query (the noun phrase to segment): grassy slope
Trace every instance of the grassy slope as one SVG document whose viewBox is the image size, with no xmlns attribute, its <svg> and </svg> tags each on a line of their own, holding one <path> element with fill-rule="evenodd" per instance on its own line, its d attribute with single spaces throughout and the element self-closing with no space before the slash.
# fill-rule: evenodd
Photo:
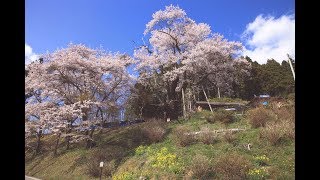
<svg viewBox="0 0 320 180">
<path fill-rule="evenodd" d="M 201 154 L 213 160 L 223 154 L 231 152 L 236 152 L 244 156 L 251 161 L 254 162 L 253 156 L 264 155 L 270 158 L 269 166 L 272 170 L 271 179 L 294 179 L 294 141 L 289 141 L 277 146 L 271 146 L 267 141 L 263 140 L 259 137 L 260 129 L 251 129 L 245 118 L 239 116 L 238 121 L 226 126 L 220 123 L 208 124 L 203 117 L 210 112 L 204 111 L 193 116 L 190 120 L 181 123 L 175 122 L 171 122 L 168 126 L 169 133 L 162 142 L 150 144 L 144 137 L 139 128 L 142 124 L 132 126 L 108 131 L 101 134 L 95 134 L 95 138 L 98 142 L 98 146 L 89 150 L 84 149 L 84 146 L 78 147 L 74 147 L 67 151 L 63 151 L 64 147 L 60 148 L 58 157 L 53 157 L 51 152 L 47 152 L 30 160 L 26 161 L 25 167 L 26 174 L 43 179 L 96 179 L 86 175 L 86 164 L 90 156 L 98 149 L 108 154 L 109 160 L 116 160 L 116 175 L 128 175 L 128 172 L 132 172 L 131 177 L 136 177 L 141 175 L 155 177 L 180 178 L 188 176 L 188 165 L 192 163 L 192 158 L 197 154 Z M 171 132 L 178 126 L 188 126 L 197 131 L 204 127 L 212 129 L 231 128 L 246 128 L 246 130 L 241 132 L 236 133 L 236 140 L 232 143 L 228 143 L 221 139 L 216 144 L 207 145 L 200 142 L 184 147 L 177 146 L 175 138 Z M 154 153 L 159 152 L 161 148 L 166 147 L 170 153 L 175 154 L 179 159 L 180 165 L 183 170 L 179 173 L 174 173 L 151 167 L 146 156 L 136 154 L 135 149 L 142 144 L 144 148 L 150 147 Z M 250 151 L 246 149 L 245 144 L 252 143 L 252 148 Z"/>
</svg>

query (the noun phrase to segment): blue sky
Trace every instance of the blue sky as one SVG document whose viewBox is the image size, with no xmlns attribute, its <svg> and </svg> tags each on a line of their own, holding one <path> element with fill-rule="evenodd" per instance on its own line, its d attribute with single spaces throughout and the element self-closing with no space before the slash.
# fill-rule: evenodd
<svg viewBox="0 0 320 180">
<path fill-rule="evenodd" d="M 52 52 L 59 48 L 66 47 L 70 42 L 75 43 L 82 43 L 92 48 L 102 46 L 105 50 L 125 52 L 131 55 L 135 46 L 133 42 L 134 41 L 141 45 L 141 40 L 146 23 L 150 21 L 153 13 L 171 4 L 176 5 L 185 10 L 189 17 L 199 23 L 202 22 L 209 24 L 213 32 L 220 33 L 230 40 L 241 41 L 246 47 L 245 52 L 251 56 L 260 63 L 264 63 L 265 59 L 270 54 L 279 59 L 283 58 L 286 52 L 294 56 L 294 26 L 295 2 L 292 0 L 207 0 L 131 0 L 30 0 L 26 0 L 25 31 L 26 55 L 26 59 L 34 59 L 38 55 L 47 51 Z M 247 33 L 246 39 L 242 37 L 243 33 Z M 268 34 L 262 37 L 261 34 Z"/>
</svg>

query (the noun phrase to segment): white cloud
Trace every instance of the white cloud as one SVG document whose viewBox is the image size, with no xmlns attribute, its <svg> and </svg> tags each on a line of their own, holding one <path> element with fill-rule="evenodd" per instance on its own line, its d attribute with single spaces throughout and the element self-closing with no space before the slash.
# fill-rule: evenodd
<svg viewBox="0 0 320 180">
<path fill-rule="evenodd" d="M 25 64 L 29 64 L 33 61 L 37 60 L 39 57 L 39 55 L 38 55 L 33 52 L 32 51 L 31 45 L 30 47 L 29 45 L 25 43 Z"/>
<path fill-rule="evenodd" d="M 263 64 L 267 62 L 267 60 L 272 58 L 279 62 L 287 59 L 287 54 L 294 58 L 295 56 L 295 19 L 294 15 L 283 15 L 277 19 L 272 16 L 263 17 L 263 15 L 258 15 L 255 20 L 247 25 L 245 30 L 242 35 L 242 38 L 246 46 L 243 52 L 243 56 L 249 56 L 253 61 L 257 61 L 258 63 Z"/>
</svg>

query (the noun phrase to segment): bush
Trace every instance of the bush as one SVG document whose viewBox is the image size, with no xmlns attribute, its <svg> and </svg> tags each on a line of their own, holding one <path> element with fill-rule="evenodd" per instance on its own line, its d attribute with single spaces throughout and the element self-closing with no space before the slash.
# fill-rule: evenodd
<svg viewBox="0 0 320 180">
<path fill-rule="evenodd" d="M 213 117 L 214 121 L 219 121 L 225 124 L 231 123 L 235 121 L 234 112 L 230 111 L 227 111 L 223 109 L 219 109 L 215 112 L 214 113 Z"/>
<path fill-rule="evenodd" d="M 276 145 L 279 144 L 284 135 L 284 130 L 279 128 L 281 127 L 277 124 L 279 123 L 271 122 L 273 123 L 268 123 L 266 127 L 261 131 L 260 135 L 263 139 L 264 138 L 269 141 L 272 145 Z"/>
<path fill-rule="evenodd" d="M 283 140 L 287 139 L 291 139 L 291 140 L 295 138 L 295 136 L 294 123 L 289 121 L 281 121 L 277 122 L 271 122 L 267 123 L 266 127 L 262 129 L 261 133 L 260 134 L 261 137 L 266 139 L 267 140 L 272 144 L 270 145 L 276 145 L 280 144 Z"/>
<path fill-rule="evenodd" d="M 132 172 L 124 172 L 120 173 L 116 175 L 115 175 L 111 178 L 114 180 L 134 180 L 138 178 L 138 176 Z"/>
<path fill-rule="evenodd" d="M 211 161 L 206 157 L 202 155 L 198 155 L 198 154 L 193 158 L 192 163 L 188 168 L 191 173 L 191 174 L 193 178 L 202 179 L 207 179 L 213 176 L 214 172 L 213 169 L 213 165 Z"/>
<path fill-rule="evenodd" d="M 204 131 L 198 135 L 199 139 L 199 141 L 200 141 L 205 144 L 215 144 L 213 143 L 217 142 L 218 138 L 217 140 L 217 134 L 211 131 L 210 132 L 208 128 L 207 130 Z"/>
<path fill-rule="evenodd" d="M 222 179 L 235 180 L 246 179 L 247 174 L 252 165 L 249 160 L 247 160 L 244 156 L 237 154 L 233 153 L 231 154 L 227 154 L 220 157 L 215 164 L 215 172 L 222 177 L 224 178 Z"/>
<path fill-rule="evenodd" d="M 223 138 L 226 142 L 230 143 L 234 142 L 236 138 L 235 137 L 233 133 L 229 131 L 228 131 L 223 134 Z"/>
<path fill-rule="evenodd" d="M 169 152 L 167 148 L 165 147 L 164 147 L 159 150 L 154 152 L 155 153 L 149 153 L 148 156 L 148 161 L 150 161 L 152 167 L 155 168 L 159 168 L 166 171 L 177 173 L 181 172 L 182 168 L 180 161 L 176 154 Z"/>
<path fill-rule="evenodd" d="M 143 134 L 152 142 L 156 143 L 162 141 L 164 139 L 166 132 L 165 123 L 160 121 L 154 120 L 147 122 L 143 124 L 142 130 Z"/>
<path fill-rule="evenodd" d="M 178 126 L 178 127 L 174 129 L 173 133 L 177 142 L 180 146 L 187 146 L 196 142 L 196 140 L 195 135 L 191 133 L 192 131 L 191 129 L 185 126 Z"/>
<path fill-rule="evenodd" d="M 213 144 L 217 142 L 217 135 L 215 133 L 211 132 L 203 132 L 205 133 L 201 133 L 200 136 L 200 141 L 204 143 L 205 144 L 210 145 L 208 144 Z"/>
<path fill-rule="evenodd" d="M 257 180 L 266 179 L 270 176 L 269 175 L 265 168 L 261 167 L 263 168 L 258 168 L 250 169 L 248 173 L 248 179 L 253 180 Z"/>
<path fill-rule="evenodd" d="M 283 122 L 283 123 L 285 127 L 283 128 L 287 128 L 285 130 L 285 137 L 291 140 L 294 140 L 295 138 L 295 124 L 294 122 L 287 121 Z"/>
<path fill-rule="evenodd" d="M 209 115 L 205 117 L 207 122 L 210 123 L 215 123 L 215 119 L 213 115 Z"/>
<path fill-rule="evenodd" d="M 274 113 L 270 110 L 263 107 L 259 107 L 252 109 L 247 112 L 247 116 L 252 127 L 255 128 L 261 127 L 265 127 L 266 123 L 266 122 L 271 121 L 276 119 L 276 117 Z"/>
<path fill-rule="evenodd" d="M 263 156 L 258 156 L 254 157 L 255 162 L 260 166 L 265 166 L 269 164 L 269 160 L 271 160 L 265 155 L 261 155 Z"/>
<path fill-rule="evenodd" d="M 149 147 L 151 146 L 143 146 L 141 145 L 135 149 L 135 154 L 139 156 L 143 155 L 146 160 L 150 163 L 151 167 L 158 169 L 165 170 L 163 171 L 177 173 L 181 172 L 183 167 L 180 158 L 178 158 L 176 154 L 169 151 L 167 147 L 163 147 L 161 149 L 153 148 Z"/>
<path fill-rule="evenodd" d="M 146 147 L 146 146 L 141 145 L 139 146 L 135 149 L 135 154 L 139 156 L 144 154 L 150 150 L 150 147 Z"/>
<path fill-rule="evenodd" d="M 278 120 L 285 121 L 292 121 L 292 123 L 295 119 L 295 108 L 291 106 L 285 106 L 275 109 L 274 110 L 274 111 L 277 116 Z"/>
</svg>

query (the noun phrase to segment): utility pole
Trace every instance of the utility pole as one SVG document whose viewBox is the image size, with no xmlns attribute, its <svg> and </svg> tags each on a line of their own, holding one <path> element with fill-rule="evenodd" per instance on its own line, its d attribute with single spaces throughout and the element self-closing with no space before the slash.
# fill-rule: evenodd
<svg viewBox="0 0 320 180">
<path fill-rule="evenodd" d="M 287 54 L 288 58 L 288 61 L 293 75 L 294 81 L 295 79 L 295 74 L 291 61 L 292 60 L 289 55 L 290 54 Z"/>
</svg>

